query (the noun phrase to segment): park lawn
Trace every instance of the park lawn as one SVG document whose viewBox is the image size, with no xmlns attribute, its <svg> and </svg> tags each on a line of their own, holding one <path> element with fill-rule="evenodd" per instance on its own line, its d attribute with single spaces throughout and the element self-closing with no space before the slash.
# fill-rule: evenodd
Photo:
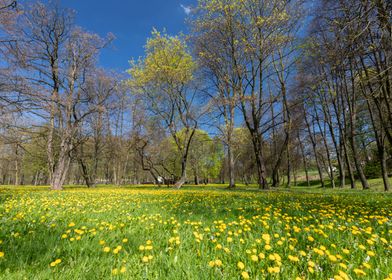
<svg viewBox="0 0 392 280">
<path fill-rule="evenodd" d="M 68 188 L 60 192 L 49 191 L 47 187 L 0 187 L 0 279 L 245 279 L 357 279 L 392 279 L 392 196 L 388 193 L 329 190 L 294 188 L 289 190 L 257 191 L 245 187 L 241 190 L 228 191 L 221 186 L 189 187 L 179 190 L 151 187 Z"/>
</svg>

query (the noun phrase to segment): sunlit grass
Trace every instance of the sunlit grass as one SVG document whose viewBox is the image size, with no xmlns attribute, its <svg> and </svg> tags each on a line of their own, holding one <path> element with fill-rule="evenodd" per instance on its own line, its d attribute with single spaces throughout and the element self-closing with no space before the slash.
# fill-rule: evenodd
<svg viewBox="0 0 392 280">
<path fill-rule="evenodd" d="M 188 186 L 178 191 L 163 187 L 159 188 L 151 186 L 129 187 L 68 188 L 62 192 L 50 192 L 47 187 L 4 187 L 0 189 L 0 279 L 122 279 L 239 279 L 244 278 L 263 279 L 386 279 L 392 271 L 392 229 L 391 224 L 392 198 L 390 194 L 329 191 L 314 188 L 312 192 L 304 192 L 302 188 L 282 189 L 264 192 L 255 191 L 247 186 L 239 186 L 245 190 L 226 191 L 224 185 L 209 185 L 204 187 Z"/>
</svg>

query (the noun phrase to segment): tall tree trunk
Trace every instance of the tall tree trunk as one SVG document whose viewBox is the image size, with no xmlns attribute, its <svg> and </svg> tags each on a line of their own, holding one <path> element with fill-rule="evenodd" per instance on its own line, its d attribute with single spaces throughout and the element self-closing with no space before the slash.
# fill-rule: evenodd
<svg viewBox="0 0 392 280">
<path fill-rule="evenodd" d="M 268 183 L 266 177 L 266 172 L 263 153 L 262 150 L 261 136 L 257 135 L 256 136 L 254 132 L 252 136 L 252 137 L 254 152 L 255 152 L 257 169 L 258 181 L 259 190 L 260 189 L 269 189 Z"/>
<path fill-rule="evenodd" d="M 308 164 L 306 159 L 305 150 L 304 152 L 304 147 L 300 138 L 299 131 L 297 135 L 297 136 L 301 153 L 302 161 L 303 159 L 303 164 L 305 172 L 306 180 L 308 188 L 309 186 L 310 188 L 310 183 L 308 171 Z"/>
<path fill-rule="evenodd" d="M 285 186 L 290 187 L 291 185 L 291 155 L 290 157 L 291 151 L 289 150 L 290 148 L 288 144 L 286 148 L 287 152 L 286 150 L 287 160 L 287 185 Z"/>
<path fill-rule="evenodd" d="M 60 155 L 60 157 L 58 161 L 56 166 L 55 171 L 53 174 L 51 184 L 51 189 L 54 190 L 62 190 L 68 171 L 70 163 L 70 157 L 67 155 Z"/>
<path fill-rule="evenodd" d="M 369 100 L 367 99 L 366 98 L 367 106 L 369 111 L 370 117 L 374 131 L 377 146 L 378 154 L 382 175 L 384 187 L 384 190 L 387 191 L 390 189 L 390 184 L 388 176 L 388 172 L 386 158 L 386 150 L 383 129 L 377 130 L 379 129 L 376 124 L 374 113 L 371 105 Z M 371 91 L 372 93 L 372 88 Z"/>
<path fill-rule="evenodd" d="M 182 158 L 181 165 L 181 175 L 179 180 L 175 183 L 174 187 L 178 189 L 180 189 L 182 186 L 186 181 L 186 167 L 187 159 L 184 155 Z"/>
<path fill-rule="evenodd" d="M 350 129 L 350 135 L 349 139 L 351 146 L 351 148 L 356 169 L 363 189 L 369 189 L 369 186 L 359 159 L 359 155 L 357 150 L 356 135 L 356 129 L 357 111 L 356 104 L 357 100 L 356 95 L 355 80 L 355 76 L 353 72 L 353 67 L 350 61 L 351 81 L 351 92 L 348 90 L 346 90 L 346 95 L 348 106 L 349 111 Z"/>
<path fill-rule="evenodd" d="M 228 160 L 229 180 L 229 184 L 228 188 L 234 188 L 235 186 L 234 169 L 234 158 L 232 150 L 231 143 L 228 146 Z"/>
<path fill-rule="evenodd" d="M 317 108 L 314 108 L 314 110 L 316 114 L 316 120 L 319 130 L 320 133 L 323 140 L 324 146 L 326 150 L 327 161 L 328 167 L 328 172 L 327 172 L 330 178 L 332 188 L 335 188 L 335 184 L 334 173 L 333 169 L 334 169 L 331 161 L 331 157 L 329 147 L 326 138 L 325 126 L 323 130 L 320 123 L 320 121 L 319 116 L 317 110 Z"/>
<path fill-rule="evenodd" d="M 63 138 L 61 142 L 60 151 L 58 158 L 55 165 L 54 171 L 52 175 L 51 182 L 51 189 L 54 190 L 61 190 L 63 189 L 63 185 L 67 176 L 71 160 L 70 153 L 72 149 L 72 141 L 71 132 L 67 131 Z"/>
<path fill-rule="evenodd" d="M 194 127 L 191 128 L 187 127 L 186 131 L 185 138 L 187 141 L 185 148 L 186 149 L 182 148 L 181 169 L 181 174 L 180 179 L 176 182 L 174 187 L 178 189 L 180 189 L 182 186 L 186 181 L 186 170 L 188 157 L 189 153 L 189 149 L 194 135 L 195 135 L 196 127 L 197 127 L 197 123 L 196 121 Z M 172 133 L 173 138 L 175 139 L 178 147 L 179 149 L 181 146 L 178 141 L 177 135 L 174 133 Z M 190 135 L 189 136 L 189 137 L 186 136 Z"/>
<path fill-rule="evenodd" d="M 20 176 L 19 157 L 19 146 L 20 145 L 16 144 L 15 149 L 15 179 L 14 183 L 16 187 L 17 186 L 20 184 Z"/>
<path fill-rule="evenodd" d="M 379 158 L 381 158 L 381 168 L 383 181 L 384 187 L 384 191 L 389 191 L 390 189 L 390 182 L 388 176 L 388 172 L 386 156 L 385 145 L 382 145 L 381 149 L 379 149 Z"/>
<path fill-rule="evenodd" d="M 343 107 L 342 111 L 343 123 L 339 116 L 337 119 L 339 130 L 341 137 L 342 144 L 344 152 L 344 157 L 350 179 L 350 185 L 351 189 L 355 189 L 356 188 L 354 172 L 353 169 L 349 154 L 349 149 L 348 144 L 349 140 L 347 140 L 348 131 L 347 126 L 347 120 L 345 108 L 346 106 L 344 101 L 343 94 L 341 94 L 341 99 L 337 102 L 337 106 L 334 106 L 335 111 L 339 113 L 339 107 Z"/>
<path fill-rule="evenodd" d="M 304 110 L 304 117 L 310 140 L 312 145 L 313 151 L 315 158 L 316 163 L 319 175 L 320 183 L 321 183 L 321 187 L 324 188 L 325 186 L 322 170 L 321 163 L 320 165 L 320 160 L 317 153 L 317 148 L 315 140 L 313 136 L 313 132 L 311 130 L 310 125 L 308 119 L 306 110 Z"/>
</svg>

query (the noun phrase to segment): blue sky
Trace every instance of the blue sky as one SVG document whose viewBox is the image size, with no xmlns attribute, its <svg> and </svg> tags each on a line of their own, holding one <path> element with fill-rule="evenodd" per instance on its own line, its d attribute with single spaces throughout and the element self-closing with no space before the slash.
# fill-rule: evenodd
<svg viewBox="0 0 392 280">
<path fill-rule="evenodd" d="M 164 27 L 169 34 L 176 34 L 180 32 L 186 33 L 187 29 L 186 18 L 189 6 L 196 4 L 196 0 L 114 0 L 108 1 L 98 0 L 62 0 L 61 5 L 76 10 L 76 23 L 85 29 L 103 36 L 111 32 L 117 37 L 112 46 L 102 52 L 100 59 L 100 66 L 124 72 L 130 64 L 128 62 L 132 57 L 137 58 L 143 55 L 145 42 L 150 35 L 153 27 L 161 31 Z"/>
</svg>

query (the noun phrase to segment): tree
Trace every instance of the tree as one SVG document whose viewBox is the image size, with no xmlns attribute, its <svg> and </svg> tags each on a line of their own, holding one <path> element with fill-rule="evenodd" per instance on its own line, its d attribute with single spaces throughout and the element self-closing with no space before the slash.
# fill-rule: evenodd
<svg viewBox="0 0 392 280">
<path fill-rule="evenodd" d="M 285 130 L 289 129 L 290 120 L 286 108 L 281 108 L 272 118 L 269 113 L 271 108 L 275 107 L 280 98 L 287 97 L 285 80 L 287 68 L 283 61 L 293 53 L 293 33 L 298 22 L 299 15 L 292 5 L 300 6 L 300 2 L 265 0 L 266 1 L 252 0 L 241 1 L 237 0 L 218 0 L 214 1 L 200 1 L 198 8 L 202 15 L 196 21 L 198 25 L 214 27 L 219 26 L 217 31 L 218 49 L 214 40 L 205 40 L 204 44 L 212 43 L 212 48 L 223 53 L 224 58 L 218 57 L 219 66 L 214 68 L 223 69 L 223 81 L 221 76 L 224 91 L 230 90 L 234 96 L 238 96 L 239 106 L 246 126 L 249 130 L 253 145 L 257 169 L 259 187 L 264 189 L 268 188 L 264 148 L 266 135 L 273 127 L 282 123 L 287 123 Z M 279 86 L 275 96 L 271 96 L 271 90 L 276 81 L 273 77 L 277 78 Z M 284 113 L 285 119 L 276 120 Z"/>
<path fill-rule="evenodd" d="M 48 122 L 47 129 L 48 129 L 47 148 L 48 166 L 51 188 L 55 190 L 61 190 L 64 183 L 70 166 L 71 156 L 75 148 L 73 140 L 77 133 L 84 119 L 99 108 L 99 102 L 92 106 L 95 94 L 84 90 L 85 83 L 93 74 L 94 64 L 99 50 L 105 46 L 108 40 L 103 39 L 96 35 L 84 31 L 73 24 L 72 11 L 60 7 L 56 4 L 50 3 L 46 5 L 36 2 L 18 18 L 17 27 L 13 34 L 18 43 L 17 48 L 9 47 L 8 50 L 10 62 L 20 69 L 18 78 L 25 87 L 24 94 L 28 99 L 30 105 L 26 111 Z M 59 149 L 54 149 L 57 144 Z"/>
<path fill-rule="evenodd" d="M 185 43 L 177 36 L 173 37 L 163 33 L 153 30 L 151 38 L 147 40 L 145 58 L 136 62 L 132 61 L 130 70 L 128 71 L 131 76 L 129 83 L 132 90 L 139 95 L 145 104 L 145 108 L 162 123 L 162 125 L 171 136 L 175 144 L 181 160 L 181 170 L 179 179 L 174 186 L 178 189 L 185 183 L 188 157 L 192 140 L 198 125 L 196 110 L 196 99 L 197 87 L 195 90 L 194 76 L 196 65 L 188 51 Z M 183 137 L 179 139 L 178 134 L 182 130 Z"/>
<path fill-rule="evenodd" d="M 229 181 L 229 188 L 235 188 L 235 164 L 233 142 L 235 125 L 236 107 L 239 101 L 238 94 L 238 82 L 233 59 L 233 49 L 227 48 L 227 40 L 230 39 L 230 23 L 226 24 L 222 24 L 221 19 L 226 16 L 220 13 L 217 18 L 211 13 L 212 7 L 210 2 L 200 2 L 196 13 L 196 18 L 192 22 L 192 40 L 199 63 L 204 73 L 206 83 L 212 84 L 211 90 L 207 94 L 210 99 L 210 118 L 217 120 L 216 126 L 220 133 L 223 142 L 227 149 L 227 154 Z M 220 123 L 223 118 L 223 125 Z"/>
</svg>

